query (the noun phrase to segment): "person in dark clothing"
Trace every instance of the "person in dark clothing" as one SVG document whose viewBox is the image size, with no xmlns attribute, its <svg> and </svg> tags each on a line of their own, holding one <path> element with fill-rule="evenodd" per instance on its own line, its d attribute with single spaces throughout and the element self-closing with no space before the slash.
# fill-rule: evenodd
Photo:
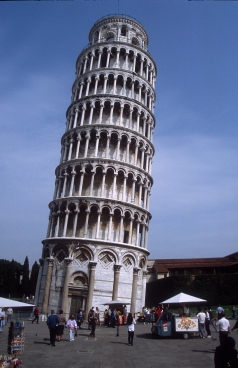
<svg viewBox="0 0 238 368">
<path fill-rule="evenodd" d="M 211 338 L 210 323 L 210 315 L 207 308 L 204 308 L 204 312 L 206 316 L 205 321 L 205 328 L 207 333 L 207 337 L 210 338 Z"/>
<path fill-rule="evenodd" d="M 90 336 L 95 338 L 95 334 L 96 326 L 97 319 L 95 313 L 93 309 L 91 309 L 89 313 L 88 319 L 91 325 L 91 331 Z"/>
<path fill-rule="evenodd" d="M 111 327 L 115 328 L 116 324 L 116 310 L 115 308 L 112 312 L 111 317 L 111 322 L 110 320 Z"/>
<path fill-rule="evenodd" d="M 52 315 L 48 316 L 47 323 L 47 325 L 49 329 L 50 335 L 50 346 L 55 346 L 56 334 L 56 327 L 60 322 L 60 320 L 57 314 L 55 314 L 55 310 L 51 310 L 51 314 Z"/>
<path fill-rule="evenodd" d="M 216 332 L 218 331 L 215 323 L 214 318 L 213 312 L 210 306 L 208 307 L 208 311 L 210 319 L 210 325 L 212 325 Z"/>
<path fill-rule="evenodd" d="M 235 324 L 231 330 L 232 331 L 237 328 L 238 328 L 238 317 Z"/>
<path fill-rule="evenodd" d="M 34 315 L 35 317 L 32 321 L 32 325 L 34 322 L 35 321 L 36 321 L 38 325 L 39 321 L 39 316 L 40 310 L 39 309 L 39 305 L 37 305 L 34 310 Z"/>
<path fill-rule="evenodd" d="M 228 337 L 226 341 L 226 344 L 221 346 L 217 346 L 215 351 L 214 360 L 215 368 L 228 368 L 226 367 L 236 368 L 238 367 L 237 352 L 235 348 L 235 341 L 232 337 Z"/>
<path fill-rule="evenodd" d="M 77 313 L 76 315 L 76 319 L 77 325 L 80 330 L 81 327 L 82 322 L 83 324 L 83 312 L 82 308 L 79 308 Z M 77 331 L 76 329 L 75 336 L 77 336 Z"/>
</svg>

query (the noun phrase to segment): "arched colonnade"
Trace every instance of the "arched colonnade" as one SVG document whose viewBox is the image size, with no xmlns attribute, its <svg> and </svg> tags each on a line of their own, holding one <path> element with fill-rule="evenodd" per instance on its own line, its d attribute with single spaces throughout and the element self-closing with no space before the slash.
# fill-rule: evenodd
<svg viewBox="0 0 238 368">
<path fill-rule="evenodd" d="M 145 82 L 139 78 L 133 75 L 133 76 L 129 74 L 124 71 L 120 72 L 110 72 L 100 71 L 98 72 L 90 72 L 88 75 L 78 79 L 74 82 L 73 89 L 72 102 L 85 97 L 94 95 L 107 94 L 123 96 L 128 98 L 135 99 L 142 104 L 147 108 L 153 113 L 154 109 L 155 95 L 154 89 Z"/>
<path fill-rule="evenodd" d="M 122 130 L 121 131 L 103 128 L 99 129 L 92 128 L 90 129 L 77 129 L 71 133 L 64 136 L 62 140 L 61 156 L 60 163 L 61 164 L 71 160 L 87 158 L 96 158 L 121 161 L 122 162 L 133 165 L 142 170 L 145 170 L 150 176 L 151 172 L 152 160 L 154 152 L 153 147 L 146 140 Z"/>
<path fill-rule="evenodd" d="M 108 45 L 97 47 L 91 47 L 83 51 L 79 56 L 76 65 L 76 79 L 82 75 L 93 70 L 103 68 L 122 69 L 129 72 L 134 73 L 138 75 L 143 79 L 149 83 L 154 89 L 156 80 L 156 70 L 155 65 L 151 57 L 146 53 L 140 50 L 136 50 L 136 46 L 131 48 L 124 46 L 126 45 L 116 44 L 114 45 Z"/>
<path fill-rule="evenodd" d="M 80 165 L 61 167 L 57 174 L 57 175 L 53 200 L 68 197 L 92 197 L 105 199 L 110 199 L 133 204 L 146 210 L 149 210 L 149 200 L 152 184 L 151 178 L 146 175 L 142 175 L 136 172 L 130 171 L 126 171 L 121 167 L 116 168 L 110 165 L 106 166 L 102 166 L 101 164 L 88 164 L 86 165 Z"/>
<path fill-rule="evenodd" d="M 70 201 L 50 202 L 50 213 L 48 230 L 47 234 L 47 238 L 62 237 L 84 238 L 123 243 L 133 245 L 137 247 L 147 248 L 147 236 L 149 224 L 149 218 L 147 213 L 141 213 L 141 211 L 137 211 L 123 206 L 110 204 L 99 205 L 94 201 L 88 201 L 84 203 L 80 200 L 76 200 Z"/>
<path fill-rule="evenodd" d="M 84 100 L 71 106 L 67 111 L 66 132 L 79 126 L 90 125 L 112 125 L 132 130 L 142 135 L 152 142 L 152 138 L 155 125 L 154 118 L 147 110 L 140 107 L 136 104 L 130 103 L 123 99 L 119 100 L 119 99 L 106 98 L 102 99 L 97 98 L 84 101 Z"/>
<path fill-rule="evenodd" d="M 87 304 L 85 310 L 88 311 L 92 304 L 93 296 L 93 291 L 98 278 L 97 269 L 99 273 L 105 268 L 108 270 L 113 270 L 114 275 L 109 276 L 113 281 L 112 299 L 118 299 L 118 294 L 120 273 L 123 272 L 124 275 L 132 274 L 131 311 L 135 312 L 138 283 L 138 275 L 141 280 L 139 283 L 142 287 L 144 294 L 146 283 L 146 261 L 147 255 L 127 250 L 118 255 L 114 250 L 107 247 L 99 248 L 96 252 L 92 252 L 89 246 L 83 245 L 72 244 L 68 246 L 61 244 L 50 245 L 46 242 L 43 248 L 42 257 L 40 261 L 40 267 L 38 280 L 39 284 L 39 289 L 43 291 L 42 313 L 46 314 L 50 298 L 50 292 L 53 281 L 53 287 L 57 287 L 57 270 L 63 266 L 64 270 L 64 282 L 61 297 L 61 308 L 68 314 L 68 301 L 69 287 L 73 290 L 85 290 L 87 294 Z"/>
</svg>

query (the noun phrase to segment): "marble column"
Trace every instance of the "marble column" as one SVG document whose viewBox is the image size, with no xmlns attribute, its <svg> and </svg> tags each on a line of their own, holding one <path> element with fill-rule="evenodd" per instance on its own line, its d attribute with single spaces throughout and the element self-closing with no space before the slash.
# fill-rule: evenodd
<svg viewBox="0 0 238 368">
<path fill-rule="evenodd" d="M 98 215 L 97 222 L 96 235 L 96 239 L 100 238 L 99 237 L 100 225 L 101 216 L 101 212 L 99 210 L 97 213 Z"/>
<path fill-rule="evenodd" d="M 86 317 L 89 312 L 89 311 L 92 306 L 93 296 L 95 280 L 95 273 L 97 262 L 90 262 L 89 265 L 89 282 L 88 295 L 86 309 Z"/>
<path fill-rule="evenodd" d="M 124 216 L 121 216 L 120 223 L 119 238 L 118 242 L 119 240 L 119 242 L 123 242 L 123 230 L 124 230 L 123 226 Z"/>
<path fill-rule="evenodd" d="M 112 300 L 117 300 L 118 296 L 118 291 L 119 281 L 120 271 L 121 265 L 114 265 L 114 280 L 113 289 Z"/>
<path fill-rule="evenodd" d="M 71 160 L 72 152 L 74 142 L 75 141 L 71 138 L 69 142 L 70 143 L 69 146 L 68 161 Z"/>
<path fill-rule="evenodd" d="M 42 314 L 46 315 L 48 311 L 48 307 L 49 299 L 50 288 L 52 277 L 53 267 L 54 263 L 54 259 L 53 257 L 49 257 L 48 259 L 47 257 L 48 267 L 46 279 L 44 294 L 43 301 L 42 310 Z"/>
<path fill-rule="evenodd" d="M 41 285 L 43 269 L 44 263 L 44 259 L 42 258 L 40 259 L 39 260 L 40 266 L 37 280 L 36 291 L 34 301 L 36 305 L 38 304 L 40 289 L 40 285 Z"/>
<path fill-rule="evenodd" d="M 146 305 L 145 304 L 146 289 L 147 273 L 147 271 L 143 271 L 142 286 L 142 291 L 141 304 L 142 302 L 141 309 Z"/>
<path fill-rule="evenodd" d="M 137 290 L 138 274 L 139 268 L 135 268 L 137 267 L 133 268 L 133 279 L 132 286 L 131 303 L 131 313 L 135 313 L 136 311 L 136 300 Z"/>
<path fill-rule="evenodd" d="M 68 306 L 68 288 L 70 273 L 70 266 L 73 259 L 71 258 L 65 258 L 66 267 L 64 283 L 62 299 L 61 304 L 61 308 L 64 312 L 64 313 L 68 314 L 69 313 Z"/>
</svg>

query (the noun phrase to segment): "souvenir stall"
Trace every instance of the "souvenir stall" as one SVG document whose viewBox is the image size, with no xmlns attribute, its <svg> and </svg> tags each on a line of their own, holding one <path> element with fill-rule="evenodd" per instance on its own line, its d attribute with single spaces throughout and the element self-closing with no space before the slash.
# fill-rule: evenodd
<svg viewBox="0 0 238 368">
<path fill-rule="evenodd" d="M 25 340 L 25 336 L 24 321 L 18 321 L 14 322 L 11 322 L 8 332 L 7 351 L 8 355 L 0 355 L 0 368 L 23 368 L 22 361 L 20 356 L 24 351 Z M 20 302 L 0 297 L 0 305 L 4 308 L 9 308 L 7 307 L 16 308 L 28 307 L 30 306 L 34 307 L 34 305 Z"/>
</svg>

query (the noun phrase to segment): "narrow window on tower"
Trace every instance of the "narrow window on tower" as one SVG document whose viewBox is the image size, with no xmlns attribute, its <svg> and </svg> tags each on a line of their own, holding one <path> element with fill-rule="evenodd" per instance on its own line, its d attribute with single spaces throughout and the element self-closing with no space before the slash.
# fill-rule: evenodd
<svg viewBox="0 0 238 368">
<path fill-rule="evenodd" d="M 126 26 L 123 26 L 121 29 L 121 34 L 122 36 L 126 36 L 127 30 Z"/>
<path fill-rule="evenodd" d="M 128 243 L 129 239 L 129 231 L 125 230 L 124 231 L 124 236 L 123 243 Z"/>
</svg>

